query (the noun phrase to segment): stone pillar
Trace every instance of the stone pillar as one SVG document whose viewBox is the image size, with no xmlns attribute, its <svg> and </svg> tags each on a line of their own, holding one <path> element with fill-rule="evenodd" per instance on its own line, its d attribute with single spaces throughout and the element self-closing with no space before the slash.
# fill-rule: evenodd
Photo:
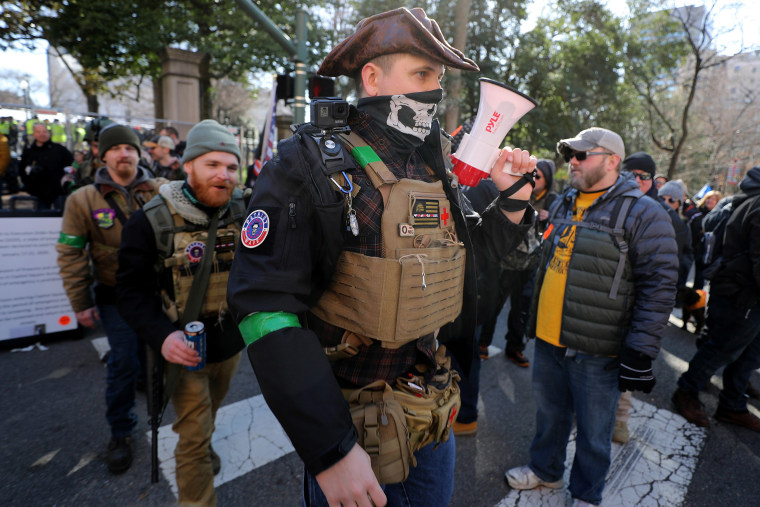
<svg viewBox="0 0 760 507">
<path fill-rule="evenodd" d="M 201 66 L 205 58 L 205 54 L 167 47 L 161 52 L 162 66 L 162 72 L 160 80 L 157 84 L 155 101 L 156 117 L 171 120 L 174 127 L 178 130 L 181 139 L 185 139 L 191 127 L 201 120 L 201 99 L 203 91 L 201 84 Z M 161 128 L 163 124 L 156 127 Z"/>
</svg>

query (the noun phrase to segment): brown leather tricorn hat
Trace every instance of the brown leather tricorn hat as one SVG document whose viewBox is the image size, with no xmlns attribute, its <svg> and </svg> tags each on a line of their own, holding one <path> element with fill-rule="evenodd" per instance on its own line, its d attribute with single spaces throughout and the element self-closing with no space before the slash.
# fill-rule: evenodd
<svg viewBox="0 0 760 507">
<path fill-rule="evenodd" d="M 471 71 L 478 71 L 479 67 L 471 60 L 465 57 L 463 53 L 449 44 L 445 39 L 436 21 L 429 18 L 422 8 L 407 9 L 402 7 L 366 18 L 358 23 L 355 32 L 337 45 L 327 56 L 318 71 L 319 75 L 330 76 L 348 75 L 353 77 L 366 63 L 379 56 L 395 53 L 410 53 L 428 57 L 449 67 Z"/>
</svg>

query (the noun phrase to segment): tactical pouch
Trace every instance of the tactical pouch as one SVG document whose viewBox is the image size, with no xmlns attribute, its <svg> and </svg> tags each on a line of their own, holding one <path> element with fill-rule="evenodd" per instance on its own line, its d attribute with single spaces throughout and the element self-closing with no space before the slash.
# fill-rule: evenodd
<svg viewBox="0 0 760 507">
<path fill-rule="evenodd" d="M 344 395 L 348 398 L 352 419 L 358 433 L 358 442 L 370 456 L 372 469 L 380 484 L 389 484 L 403 482 L 409 474 L 411 456 L 405 415 L 390 386 L 381 379 L 357 390 L 344 390 Z"/>
<path fill-rule="evenodd" d="M 440 346 L 436 354 L 437 371 L 425 381 L 426 376 L 410 374 L 397 379 L 395 390 L 381 379 L 357 390 L 343 389 L 344 396 L 349 402 L 352 418 L 359 435 L 359 443 L 371 457 L 372 467 L 381 485 L 404 481 L 408 475 L 410 466 L 416 466 L 415 451 L 429 444 L 446 442 L 461 405 L 460 391 L 458 386 L 459 374 L 450 368 L 450 358 L 445 356 L 445 347 Z"/>
<path fill-rule="evenodd" d="M 459 375 L 455 370 L 451 370 L 449 364 L 439 365 L 435 374 L 426 382 L 422 375 L 409 374 L 405 377 L 399 377 L 396 382 L 395 395 L 405 412 L 409 434 L 410 448 L 412 453 L 428 444 L 446 442 L 450 435 L 450 429 L 454 422 L 461 406 L 460 391 L 458 385 Z M 446 363 L 451 363 L 448 357 Z"/>
</svg>

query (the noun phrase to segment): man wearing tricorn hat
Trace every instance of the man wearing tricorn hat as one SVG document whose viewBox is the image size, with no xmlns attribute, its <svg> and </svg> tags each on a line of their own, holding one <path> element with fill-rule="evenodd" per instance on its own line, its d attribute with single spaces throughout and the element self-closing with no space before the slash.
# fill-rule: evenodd
<svg viewBox="0 0 760 507">
<path fill-rule="evenodd" d="M 453 491 L 454 441 L 450 431 L 459 406 L 457 374 L 450 370 L 451 353 L 468 372 L 474 350 L 475 261 L 494 262 L 514 248 L 530 227 L 534 213 L 526 213 L 536 159 L 521 149 L 503 149 L 490 174 L 501 194 L 480 218 L 474 213 L 447 169 L 448 157 L 443 150 L 448 141 L 434 117 L 442 92 L 440 82 L 446 66 L 476 72 L 479 67 L 446 42 L 436 22 L 419 9 L 400 8 L 361 20 L 354 33 L 335 47 L 318 70 L 321 75 L 355 77 L 359 100 L 347 115 L 351 133 L 330 137 L 312 125 L 300 125 L 293 137 L 279 144 L 278 156 L 266 165 L 259 176 L 230 275 L 227 300 L 243 336 L 263 394 L 305 464 L 305 505 L 447 505 Z M 327 150 L 337 139 L 343 154 Z M 520 177 L 502 171 L 508 161 Z"/>
</svg>

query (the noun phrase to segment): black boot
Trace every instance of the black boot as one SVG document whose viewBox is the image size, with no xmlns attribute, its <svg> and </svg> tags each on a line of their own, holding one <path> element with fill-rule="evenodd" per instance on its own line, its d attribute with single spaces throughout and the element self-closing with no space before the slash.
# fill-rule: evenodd
<svg viewBox="0 0 760 507">
<path fill-rule="evenodd" d="M 118 438 L 112 437 L 108 445 L 107 452 L 107 463 L 110 472 L 115 475 L 126 472 L 132 464 L 131 436 Z"/>
</svg>

